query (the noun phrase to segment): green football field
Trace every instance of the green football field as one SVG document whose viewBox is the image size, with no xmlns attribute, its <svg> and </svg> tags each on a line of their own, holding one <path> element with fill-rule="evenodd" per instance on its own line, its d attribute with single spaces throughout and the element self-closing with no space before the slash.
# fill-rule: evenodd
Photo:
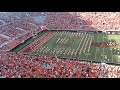
<svg viewBox="0 0 120 90">
<path fill-rule="evenodd" d="M 97 33 L 81 32 L 72 32 L 64 31 L 60 32 L 56 31 L 54 36 L 51 38 L 41 46 L 35 49 L 31 54 L 32 55 L 50 56 L 54 56 L 62 58 L 74 58 L 80 60 L 86 60 L 102 62 L 113 63 L 120 63 L 120 49 L 120 35 L 109 35 L 101 33 Z M 116 49 L 111 47 L 102 47 L 92 46 L 91 43 L 94 42 L 115 42 L 117 43 L 117 47 Z M 46 33 L 48 33 L 47 31 Z M 29 41 L 30 43 L 30 40 Z"/>
</svg>

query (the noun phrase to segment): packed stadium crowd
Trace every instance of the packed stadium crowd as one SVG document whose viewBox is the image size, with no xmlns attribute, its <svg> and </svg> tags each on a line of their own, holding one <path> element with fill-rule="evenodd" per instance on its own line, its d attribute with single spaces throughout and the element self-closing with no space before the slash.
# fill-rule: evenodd
<svg viewBox="0 0 120 90">
<path fill-rule="evenodd" d="M 1 44 L 5 42 L 9 40 L 5 38 L 0 36 L 0 44 Z"/>
<path fill-rule="evenodd" d="M 119 30 L 120 28 L 120 13 L 118 12 L 69 12 L 71 13 L 67 12 L 51 12 L 47 14 L 46 24 L 48 28 L 53 29 L 68 29 L 83 30 Z"/>
<path fill-rule="evenodd" d="M 49 30 L 55 29 L 60 30 L 88 30 L 119 30 L 120 28 L 120 13 L 118 12 L 49 12 L 41 13 L 33 12 L 35 13 L 25 12 L 21 12 L 17 13 L 17 12 L 12 13 L 8 12 L 9 13 L 0 13 L 0 34 L 2 34 L 5 36 L 10 38 L 9 40 L 0 36 L 0 50 L 9 50 L 13 48 L 23 42 L 30 37 L 41 31 L 40 25 L 32 18 L 31 17 L 35 16 L 44 15 L 46 16 L 46 20 L 44 24 Z M 109 65 L 105 64 L 103 65 L 99 63 L 99 64 L 81 61 L 75 61 L 68 59 L 64 59 L 66 60 L 51 57 L 43 56 L 39 56 L 39 57 L 20 54 L 18 54 L 10 52 L 3 52 L 5 53 L 0 52 L 0 77 L 7 78 L 67 78 L 65 77 L 72 78 L 120 78 L 120 67 L 118 66 Z M 10 41 L 6 43 L 5 44 L 6 41 Z"/>
<path fill-rule="evenodd" d="M 1 34 L 10 38 L 9 42 L 7 44 L 3 45 L 1 44 L 5 44 L 3 43 L 7 41 L 1 38 L 2 39 L 0 43 L 1 43 L 0 45 L 2 45 L 0 48 L 0 50 L 9 50 L 21 43 L 27 39 L 41 31 L 41 29 L 39 25 L 31 18 L 25 18 L 27 19 L 22 19 L 17 21 L 11 22 L 9 22 L 9 23 L 5 25 L 0 27 L 0 34 Z M 17 45 L 16 43 L 17 40 Z M 12 42 L 12 46 L 11 44 Z"/>
<path fill-rule="evenodd" d="M 81 61 L 76 61 L 68 59 L 62 60 L 64 59 L 59 59 L 54 57 L 40 56 L 39 57 L 26 55 L 6 52 L 7 53 L 1 53 L 0 56 L 0 77 L 9 78 L 120 78 L 120 68 L 119 66 L 115 66 L 104 64 L 100 64 L 87 62 Z"/>
</svg>

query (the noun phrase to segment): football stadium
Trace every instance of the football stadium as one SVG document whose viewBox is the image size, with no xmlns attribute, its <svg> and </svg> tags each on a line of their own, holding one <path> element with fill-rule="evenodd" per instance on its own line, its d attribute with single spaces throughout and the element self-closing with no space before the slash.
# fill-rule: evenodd
<svg viewBox="0 0 120 90">
<path fill-rule="evenodd" d="M 120 12 L 1 12 L 0 15 L 0 72 L 0 78 L 120 78 L 120 21 Z"/>
</svg>

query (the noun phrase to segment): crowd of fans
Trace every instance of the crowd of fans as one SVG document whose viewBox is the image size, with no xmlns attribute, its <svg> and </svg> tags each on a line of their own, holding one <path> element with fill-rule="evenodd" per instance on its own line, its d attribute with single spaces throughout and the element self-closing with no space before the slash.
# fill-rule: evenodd
<svg viewBox="0 0 120 90">
<path fill-rule="evenodd" d="M 46 16 L 46 20 L 44 24 L 50 30 L 54 29 L 71 30 L 119 30 L 120 28 L 120 13 L 118 12 L 44 12 L 46 13 L 38 12 L 40 13 L 34 12 L 35 13 L 27 12 L 18 12 L 20 13 L 15 12 L 11 13 L 10 12 L 6 13 L 0 13 L 0 34 L 2 34 L 9 37 L 11 42 L 7 44 L 2 47 L 0 47 L 0 50 L 9 50 L 13 48 L 27 39 L 40 31 L 40 25 L 31 18 L 32 17 L 40 15 L 44 15 Z M 26 55 L 13 53 L 4 52 L 4 53 L 0 52 L 0 77 L 11 78 L 62 78 L 120 78 L 120 67 L 118 66 L 109 65 L 105 64 L 103 65 L 99 63 L 99 64 L 81 61 L 75 61 L 67 59 L 60 59 L 51 57 L 43 56 L 38 56 L 40 57 Z M 0 45 L 8 40 L 0 36 Z M 35 32 L 35 33 L 32 32 L 36 31 Z"/>
<path fill-rule="evenodd" d="M 37 15 L 41 15 L 42 12 L 0 12 L 0 20 L 2 20 L 7 23 L 9 23 L 13 21 L 20 20 L 24 18 L 32 17 Z"/>
<path fill-rule="evenodd" d="M 76 61 L 68 59 L 60 59 L 53 57 L 40 56 L 38 57 L 34 56 L 30 56 L 26 55 L 13 53 L 9 52 L 3 53 L 1 51 L 0 58 L 0 77 L 7 78 L 120 78 L 120 67 L 118 66 L 113 66 L 105 64 L 106 65 L 92 63 L 88 62 L 80 61 Z"/>
<path fill-rule="evenodd" d="M 118 30 L 120 28 L 119 23 L 120 25 L 120 18 L 119 20 L 120 15 L 119 12 L 31 12 L 33 13 L 29 12 L 22 12 L 16 13 L 18 12 L 11 12 L 13 13 L 7 12 L 9 13 L 0 13 L 0 20 L 1 20 L 7 23 L 8 22 L 13 22 L 11 21 L 17 22 L 15 21 L 20 20 L 24 18 L 28 18 L 36 16 L 43 15 L 47 16 L 46 24 L 49 29 L 75 29 L 82 30 L 80 29 L 90 30 L 94 29 L 101 30 L 109 30 L 113 29 L 114 30 Z M 27 19 L 26 21 L 28 21 Z"/>
<path fill-rule="evenodd" d="M 6 51 L 10 50 L 18 45 L 22 43 L 33 35 L 33 33 L 31 32 L 29 32 L 27 33 L 23 35 L 22 35 L 16 39 L 12 40 L 11 42 L 6 45 L 4 45 L 4 46 L 0 48 L 2 50 L 8 50 Z"/>
<path fill-rule="evenodd" d="M 28 19 L 24 19 L 20 21 L 16 22 L 15 21 L 15 25 L 14 23 L 15 27 L 19 27 L 25 30 L 31 30 L 29 31 L 34 30 L 40 28 L 37 26 L 35 21 L 34 21 L 30 18 Z"/>
<path fill-rule="evenodd" d="M 1 20 L 0 21 L 0 26 L 1 26 L 5 25 L 5 21 Z"/>
<path fill-rule="evenodd" d="M 8 39 L 1 36 L 0 37 L 0 45 L 5 42 L 9 40 Z"/>
<path fill-rule="evenodd" d="M 0 50 L 9 50 L 21 43 L 23 43 L 25 40 L 41 31 L 41 29 L 39 25 L 37 25 L 37 23 L 31 18 L 25 18 L 27 19 L 22 19 L 17 21 L 11 22 L 10 23 L 0 27 L 0 34 L 2 34 L 6 36 L 11 38 L 10 41 L 11 42 L 7 44 L 1 47 L 0 46 Z M 2 39 L 1 43 L 1 45 L 3 41 L 4 42 L 7 40 Z"/>
<path fill-rule="evenodd" d="M 120 28 L 120 20 L 119 16 L 120 18 L 120 13 L 118 12 L 51 12 L 47 14 L 46 24 L 49 29 L 68 29 L 83 30 L 119 30 Z"/>
</svg>

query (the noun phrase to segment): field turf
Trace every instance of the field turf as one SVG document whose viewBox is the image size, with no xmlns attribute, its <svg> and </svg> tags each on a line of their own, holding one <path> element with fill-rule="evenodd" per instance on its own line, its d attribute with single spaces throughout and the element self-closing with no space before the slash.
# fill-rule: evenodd
<svg viewBox="0 0 120 90">
<path fill-rule="evenodd" d="M 55 31 L 56 35 L 55 35 L 41 46 L 35 49 L 31 54 L 32 55 L 50 56 L 56 56 L 62 58 L 74 58 L 80 60 L 86 60 L 102 62 L 113 63 L 120 63 L 120 35 L 109 35 L 101 33 L 78 32 L 69 32 L 67 31 L 59 32 Z M 94 42 L 111 42 L 109 41 L 118 43 L 117 48 L 105 47 L 101 47 L 91 46 L 91 43 Z M 66 42 L 66 43 L 63 42 L 67 41 Z M 48 33 L 47 31 L 46 33 Z M 32 38 L 31 40 L 33 40 Z M 30 43 L 30 40 L 29 41 Z"/>
</svg>

